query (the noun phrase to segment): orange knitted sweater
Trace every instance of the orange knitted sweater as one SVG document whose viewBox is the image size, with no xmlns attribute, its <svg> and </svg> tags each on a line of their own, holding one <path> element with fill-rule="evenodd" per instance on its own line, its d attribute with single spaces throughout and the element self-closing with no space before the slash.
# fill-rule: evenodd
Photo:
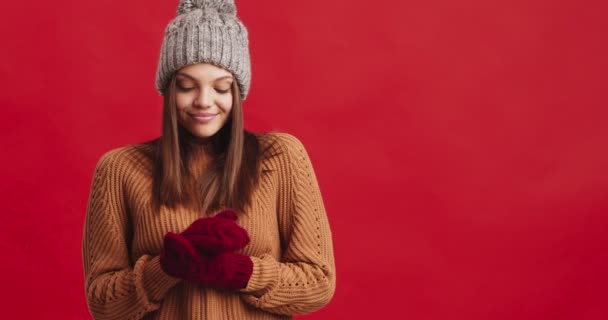
<svg viewBox="0 0 608 320">
<path fill-rule="evenodd" d="M 106 152 L 97 163 L 92 181 L 84 226 L 82 248 L 87 305 L 94 319 L 172 319 L 291 319 L 291 315 L 309 313 L 326 305 L 333 297 L 336 279 L 331 231 L 313 166 L 303 145 L 293 134 L 275 132 L 257 135 L 262 146 L 275 138 L 281 155 L 264 160 L 260 166 L 269 173 L 263 175 L 254 193 L 248 215 L 240 215 L 237 221 L 249 234 L 251 242 L 239 252 L 250 256 L 254 264 L 253 272 L 246 287 L 236 291 L 226 291 L 171 277 L 163 272 L 159 264 L 159 257 L 165 233 L 182 231 L 201 215 L 191 209 L 179 206 L 173 209 L 163 206 L 159 212 L 154 211 L 150 200 L 152 196 L 152 145 L 143 143 L 124 146 Z M 207 163 L 201 150 L 200 161 L 195 163 L 195 170 L 202 171 Z"/>
</svg>

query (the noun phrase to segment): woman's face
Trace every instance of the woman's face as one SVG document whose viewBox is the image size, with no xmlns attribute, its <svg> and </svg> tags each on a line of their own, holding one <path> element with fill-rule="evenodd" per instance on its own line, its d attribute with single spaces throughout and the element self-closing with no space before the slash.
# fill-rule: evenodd
<svg viewBox="0 0 608 320">
<path fill-rule="evenodd" d="M 232 82 L 235 80 L 231 73 L 224 69 L 207 63 L 199 63 L 184 67 L 176 72 L 176 101 L 179 124 L 185 128 L 195 137 L 205 140 L 218 132 L 226 122 L 230 114 L 233 100 L 231 88 Z"/>
</svg>

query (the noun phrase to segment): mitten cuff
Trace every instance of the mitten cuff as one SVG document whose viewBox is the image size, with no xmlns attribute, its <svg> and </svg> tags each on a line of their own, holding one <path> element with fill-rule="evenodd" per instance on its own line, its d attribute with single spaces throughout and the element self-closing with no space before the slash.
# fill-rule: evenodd
<svg viewBox="0 0 608 320">
<path fill-rule="evenodd" d="M 258 296 L 262 296 L 275 287 L 279 281 L 279 274 L 280 264 L 270 253 L 266 253 L 258 257 L 251 257 L 254 265 L 252 274 L 246 287 L 239 290 L 240 292 Z"/>
<path fill-rule="evenodd" d="M 250 257 L 246 255 L 235 253 L 230 254 L 225 254 L 221 255 L 222 262 L 225 272 L 228 276 L 224 279 L 226 283 L 220 283 L 219 285 L 227 289 L 237 290 L 246 287 L 253 271 L 253 263 Z"/>
</svg>

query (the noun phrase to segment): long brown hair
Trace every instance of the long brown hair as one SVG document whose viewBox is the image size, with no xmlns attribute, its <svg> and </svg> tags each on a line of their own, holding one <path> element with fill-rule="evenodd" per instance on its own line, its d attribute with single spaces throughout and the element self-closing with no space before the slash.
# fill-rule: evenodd
<svg viewBox="0 0 608 320">
<path fill-rule="evenodd" d="M 251 196 L 261 176 L 260 165 L 262 157 L 271 157 L 277 155 L 267 153 L 271 150 L 278 150 L 268 145 L 262 149 L 256 133 L 244 129 L 241 97 L 237 81 L 233 81 L 231 88 L 233 103 L 228 119 L 221 129 L 211 138 L 213 153 L 211 163 L 198 181 L 188 174 L 186 162 L 189 158 L 187 144 L 183 143 L 184 128 L 177 122 L 176 92 L 176 78 L 174 73 L 170 82 L 163 92 L 162 134 L 156 141 L 153 178 L 153 203 L 158 210 L 162 204 L 171 208 L 177 205 L 192 206 L 205 215 L 221 208 L 232 208 L 238 213 L 243 212 L 247 206 L 251 205 Z"/>
</svg>

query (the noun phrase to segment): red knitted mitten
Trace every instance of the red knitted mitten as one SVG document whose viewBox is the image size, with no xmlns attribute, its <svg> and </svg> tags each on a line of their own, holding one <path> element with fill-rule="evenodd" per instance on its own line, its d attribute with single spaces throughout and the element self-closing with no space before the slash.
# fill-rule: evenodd
<svg viewBox="0 0 608 320">
<path fill-rule="evenodd" d="M 238 253 L 230 252 L 224 252 L 211 256 L 198 252 L 190 242 L 181 235 L 170 232 L 165 235 L 163 249 L 160 255 L 160 265 L 164 272 L 174 277 L 192 281 L 211 286 L 221 288 L 235 290 L 246 286 L 253 271 L 253 263 L 250 257 Z"/>
<path fill-rule="evenodd" d="M 225 210 L 212 217 L 199 218 L 195 221 L 185 230 L 180 234 L 185 238 L 189 240 L 196 248 L 205 253 L 212 254 L 234 251 L 245 247 L 250 241 L 247 231 L 236 223 L 237 215 L 233 210 Z"/>
<path fill-rule="evenodd" d="M 234 252 L 224 252 L 214 255 L 208 265 L 207 272 L 202 280 L 210 286 L 234 290 L 246 287 L 253 271 L 253 262 L 249 256 Z"/>
<path fill-rule="evenodd" d="M 208 257 L 201 255 L 192 244 L 192 243 L 179 234 L 169 232 L 164 236 L 163 245 L 159 258 L 160 266 L 165 273 L 174 277 L 184 279 L 189 277 L 189 275 L 201 272 L 200 268 L 204 268 L 209 260 Z"/>
</svg>

